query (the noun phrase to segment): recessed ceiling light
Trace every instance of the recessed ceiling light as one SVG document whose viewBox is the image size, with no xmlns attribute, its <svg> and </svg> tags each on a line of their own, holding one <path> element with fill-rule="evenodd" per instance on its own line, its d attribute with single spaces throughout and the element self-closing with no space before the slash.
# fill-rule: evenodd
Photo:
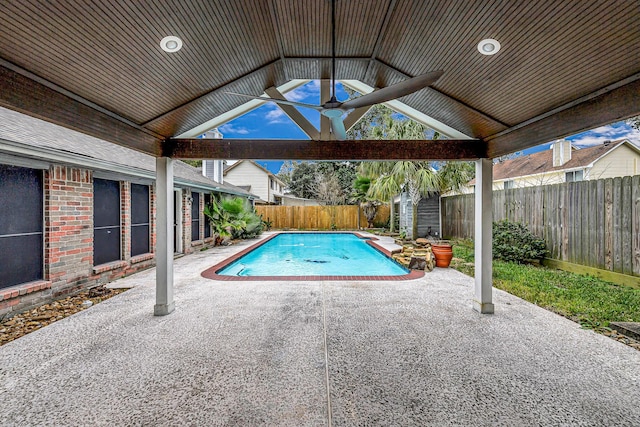
<svg viewBox="0 0 640 427">
<path fill-rule="evenodd" d="M 176 52 L 180 50 L 183 44 L 182 40 L 175 36 L 167 36 L 162 39 L 160 43 L 161 48 L 165 51 L 171 53 Z"/>
<path fill-rule="evenodd" d="M 501 46 L 497 40 L 493 39 L 484 39 L 478 43 L 477 48 L 480 53 L 484 55 L 494 55 L 500 50 Z"/>
</svg>

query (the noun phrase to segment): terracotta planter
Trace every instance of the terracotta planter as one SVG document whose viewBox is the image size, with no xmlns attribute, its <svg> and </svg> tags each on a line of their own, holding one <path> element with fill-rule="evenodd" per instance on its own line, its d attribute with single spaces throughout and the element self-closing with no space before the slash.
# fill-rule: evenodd
<svg viewBox="0 0 640 427">
<path fill-rule="evenodd" d="M 431 248 L 435 258 L 436 262 L 436 266 L 442 268 L 448 268 L 450 264 L 452 257 L 453 257 L 452 246 L 448 244 L 432 244 Z"/>
</svg>

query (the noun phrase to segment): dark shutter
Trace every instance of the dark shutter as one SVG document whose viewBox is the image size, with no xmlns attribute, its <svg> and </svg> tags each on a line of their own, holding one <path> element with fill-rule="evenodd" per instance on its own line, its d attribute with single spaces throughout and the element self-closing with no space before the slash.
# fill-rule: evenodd
<svg viewBox="0 0 640 427">
<path fill-rule="evenodd" d="M 98 265 L 114 261 L 120 260 L 120 239 L 121 235 L 120 226 L 121 219 L 120 210 L 120 183 L 117 181 L 98 179 L 94 179 L 94 265 Z"/>
<path fill-rule="evenodd" d="M 149 253 L 149 246 L 150 224 L 149 219 L 150 215 L 149 194 L 149 186 L 135 184 L 131 184 L 131 256 Z"/>
<path fill-rule="evenodd" d="M 43 275 L 43 192 L 42 171 L 10 166 L 0 165 L 0 288 L 42 279 Z"/>
<path fill-rule="evenodd" d="M 179 207 L 178 200 L 178 192 L 174 191 L 174 202 L 173 206 L 174 212 L 173 237 L 174 235 L 174 253 L 178 253 L 178 245 L 177 236 L 178 228 L 177 230 L 178 224 L 178 217 L 179 219 L 178 210 L 178 205 Z"/>
<path fill-rule="evenodd" d="M 196 241 L 200 240 L 200 231 L 199 227 L 200 223 L 199 218 L 200 211 L 199 207 L 200 193 L 192 192 L 191 220 L 191 241 Z"/>
<path fill-rule="evenodd" d="M 209 217 L 205 216 L 205 224 L 204 237 L 207 238 L 212 236 L 211 226 Z M 204 202 L 205 206 L 211 203 L 211 194 L 205 194 L 204 197 Z"/>
</svg>

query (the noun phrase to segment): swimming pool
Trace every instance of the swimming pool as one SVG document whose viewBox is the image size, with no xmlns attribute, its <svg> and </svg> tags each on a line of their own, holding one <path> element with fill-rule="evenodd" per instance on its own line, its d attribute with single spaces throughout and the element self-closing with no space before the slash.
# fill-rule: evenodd
<svg viewBox="0 0 640 427">
<path fill-rule="evenodd" d="M 360 278 L 381 279 L 402 279 L 415 278 L 411 271 L 406 269 L 387 256 L 372 241 L 376 238 L 365 238 L 354 233 L 278 233 L 231 258 L 203 272 L 204 277 L 215 278 L 223 280 L 240 279 L 270 280 L 270 278 L 289 279 L 347 279 Z"/>
</svg>

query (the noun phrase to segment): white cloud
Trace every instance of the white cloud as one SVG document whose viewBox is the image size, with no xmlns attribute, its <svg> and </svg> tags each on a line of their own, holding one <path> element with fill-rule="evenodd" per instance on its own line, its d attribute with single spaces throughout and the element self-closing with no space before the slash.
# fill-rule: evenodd
<svg viewBox="0 0 640 427">
<path fill-rule="evenodd" d="M 576 145 L 582 147 L 592 146 L 601 144 L 608 140 L 615 140 L 626 139 L 640 147 L 640 131 L 632 128 L 624 122 L 618 122 L 608 125 L 599 127 L 594 129 L 568 138 Z"/>
<path fill-rule="evenodd" d="M 277 107 L 274 107 L 266 113 L 264 117 L 267 121 L 268 124 L 276 124 L 287 123 L 288 121 L 287 117 L 283 111 Z"/>
<path fill-rule="evenodd" d="M 288 100 L 298 102 L 304 102 L 317 103 L 320 89 L 320 84 L 319 80 L 312 80 L 312 81 L 300 87 L 285 94 L 285 96 Z"/>
<path fill-rule="evenodd" d="M 248 129 L 244 127 L 238 127 L 232 124 L 228 123 L 219 128 L 220 132 L 224 134 L 222 135 L 228 134 L 245 135 L 250 133 L 251 131 Z"/>
</svg>

